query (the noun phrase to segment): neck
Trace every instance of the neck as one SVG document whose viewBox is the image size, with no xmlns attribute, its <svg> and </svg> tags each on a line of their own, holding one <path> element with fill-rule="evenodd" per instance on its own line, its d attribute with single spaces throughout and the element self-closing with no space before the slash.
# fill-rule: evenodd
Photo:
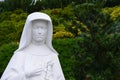
<svg viewBox="0 0 120 80">
<path fill-rule="evenodd" d="M 49 47 L 44 44 L 38 45 L 32 43 L 28 46 L 30 47 L 27 47 L 25 51 L 27 51 L 25 52 L 33 55 L 45 56 L 50 54 L 51 53 L 52 53 L 51 49 L 47 48 Z"/>
</svg>

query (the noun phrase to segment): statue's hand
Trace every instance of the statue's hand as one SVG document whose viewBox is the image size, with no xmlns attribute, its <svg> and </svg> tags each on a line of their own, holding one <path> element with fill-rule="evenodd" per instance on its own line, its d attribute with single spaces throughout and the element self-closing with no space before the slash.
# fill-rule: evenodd
<svg viewBox="0 0 120 80">
<path fill-rule="evenodd" d="M 42 68 L 39 68 L 35 69 L 25 72 L 26 77 L 28 77 L 28 78 L 36 76 L 41 75 L 44 70 Z"/>
</svg>

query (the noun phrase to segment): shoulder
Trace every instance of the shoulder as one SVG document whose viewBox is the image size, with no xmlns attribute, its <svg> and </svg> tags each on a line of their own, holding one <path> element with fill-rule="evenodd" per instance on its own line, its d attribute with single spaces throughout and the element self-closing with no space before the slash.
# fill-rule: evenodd
<svg viewBox="0 0 120 80">
<path fill-rule="evenodd" d="M 51 54 L 53 60 L 60 60 L 58 58 L 58 54 L 53 52 Z"/>
<path fill-rule="evenodd" d="M 24 61 L 25 57 L 24 53 L 18 52 L 16 52 L 16 54 L 15 52 L 9 62 L 9 65 L 16 66 L 17 65 L 21 65 Z"/>
<path fill-rule="evenodd" d="M 14 53 L 14 54 L 12 58 L 19 59 L 21 59 L 25 57 L 25 53 L 22 51 L 21 51 Z"/>
<path fill-rule="evenodd" d="M 50 55 L 54 57 L 58 57 L 58 54 L 54 52 L 51 52 Z"/>
</svg>

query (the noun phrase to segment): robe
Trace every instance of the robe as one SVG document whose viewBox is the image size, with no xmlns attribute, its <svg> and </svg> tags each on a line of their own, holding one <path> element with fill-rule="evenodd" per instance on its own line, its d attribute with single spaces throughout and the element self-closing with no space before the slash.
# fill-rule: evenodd
<svg viewBox="0 0 120 80">
<path fill-rule="evenodd" d="M 21 37 L 19 47 L 14 53 L 14 54 L 9 63 L 1 78 L 1 80 L 65 80 L 60 64 L 58 57 L 58 55 L 57 51 L 53 48 L 52 43 L 52 39 L 53 27 L 51 18 L 46 14 L 44 13 L 39 12 L 35 12 L 33 13 L 32 13 L 27 17 Z M 28 46 L 31 45 L 32 39 L 32 21 L 34 21 L 35 20 L 44 20 L 48 22 L 48 26 L 47 35 L 45 41 L 46 48 L 45 46 L 39 47 L 37 45 L 33 46 Z M 40 54 L 46 54 L 44 55 L 38 55 Z"/>
<path fill-rule="evenodd" d="M 14 54 L 9 63 L 6 69 L 1 78 L 1 80 L 65 80 L 61 67 L 58 57 L 58 55 L 54 53 L 50 53 L 50 55 L 38 55 L 26 53 L 23 53 L 22 51 L 20 52 L 19 52 L 15 54 Z M 30 72 L 35 70 L 38 69 L 39 69 L 39 74 L 34 76 L 34 72 L 33 74 L 30 74 Z"/>
</svg>

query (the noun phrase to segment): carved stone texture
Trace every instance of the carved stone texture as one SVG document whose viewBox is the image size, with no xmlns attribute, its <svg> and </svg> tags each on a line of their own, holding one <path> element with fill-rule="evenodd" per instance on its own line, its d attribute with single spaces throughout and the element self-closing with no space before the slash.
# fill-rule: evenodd
<svg viewBox="0 0 120 80">
<path fill-rule="evenodd" d="M 57 51 L 53 48 L 52 43 L 52 39 L 53 27 L 51 19 L 47 14 L 38 12 L 35 12 L 29 15 L 28 15 L 23 31 L 21 36 L 20 43 L 18 48 L 14 53 L 14 54 L 11 59 L 3 74 L 1 78 L 1 80 L 65 80 L 60 63 L 58 58 L 58 54 Z"/>
</svg>

